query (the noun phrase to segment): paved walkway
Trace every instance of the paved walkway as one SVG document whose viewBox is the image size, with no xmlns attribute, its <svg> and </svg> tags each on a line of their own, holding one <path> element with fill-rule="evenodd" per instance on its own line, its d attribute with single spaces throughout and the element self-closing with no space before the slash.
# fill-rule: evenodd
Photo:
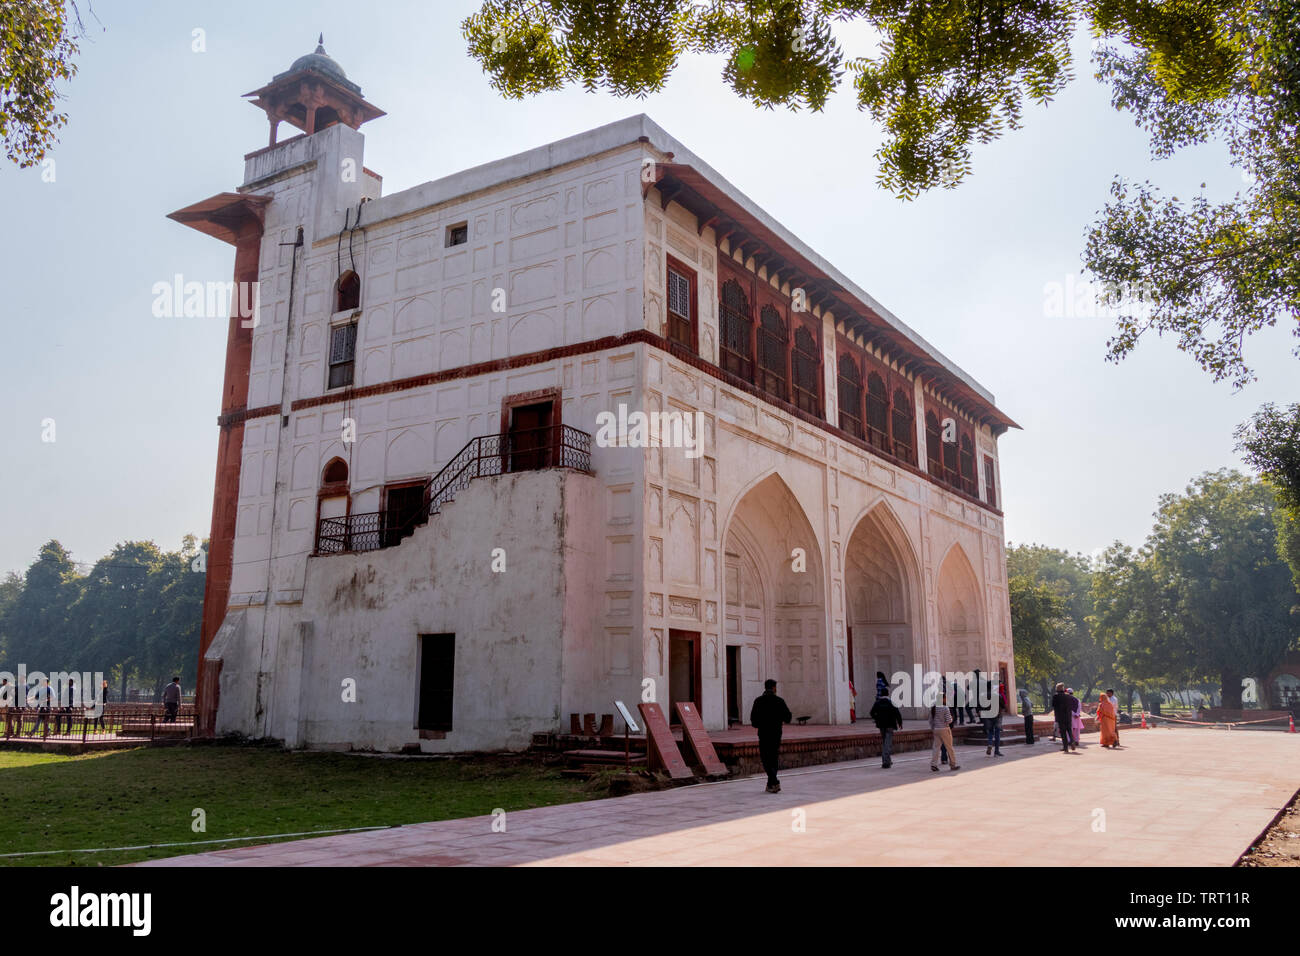
<svg viewBox="0 0 1300 956">
<path fill-rule="evenodd" d="M 927 754 L 901 754 L 888 772 L 876 760 L 803 768 L 782 775 L 783 793 L 766 795 L 761 777 L 508 813 L 505 832 L 494 832 L 488 816 L 177 857 L 141 865 L 746 865 L 1089 865 L 1231 865 L 1300 787 L 1300 735 L 1201 729 L 1159 729 L 1122 733 L 1123 750 L 1102 750 L 1095 734 L 1084 735 L 1087 746 L 1077 755 L 1064 755 L 1047 743 L 1009 746 L 1003 759 L 986 757 L 981 747 L 960 747 L 961 771 L 930 772 Z"/>
</svg>

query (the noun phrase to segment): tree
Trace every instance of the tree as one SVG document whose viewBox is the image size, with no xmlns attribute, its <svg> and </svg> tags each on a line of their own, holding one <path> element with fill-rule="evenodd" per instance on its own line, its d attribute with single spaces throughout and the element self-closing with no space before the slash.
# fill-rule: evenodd
<svg viewBox="0 0 1300 956">
<path fill-rule="evenodd" d="M 1300 151 L 1295 134 L 1300 117 L 1300 6 L 1293 0 L 1252 0 L 1235 4 L 1188 2 L 1161 5 L 1210 13 L 1212 20 L 1197 23 L 1194 17 L 1180 34 L 1140 38 L 1128 49 L 1104 49 L 1099 55 L 1099 76 L 1113 84 L 1113 106 L 1130 111 L 1151 136 L 1153 157 L 1164 158 L 1189 145 L 1220 140 L 1248 186 L 1228 201 L 1214 202 L 1202 195 L 1185 202 L 1150 185 L 1114 180 L 1110 202 L 1088 236 L 1084 263 L 1122 307 L 1116 334 L 1108 343 L 1108 359 L 1121 361 L 1149 331 L 1176 336 L 1179 349 L 1190 354 L 1215 381 L 1228 380 L 1239 387 L 1255 377 L 1243 358 L 1244 339 L 1283 318 L 1300 319 Z M 1162 62 L 1163 49 L 1188 55 Z"/>
<path fill-rule="evenodd" d="M 1147 541 L 1155 587 L 1167 590 L 1174 620 L 1172 628 L 1197 672 L 1219 676 L 1223 707 L 1240 708 L 1243 676 L 1266 677 L 1300 634 L 1300 620 L 1290 613 L 1297 596 L 1288 567 L 1276 556 L 1275 497 L 1270 487 L 1234 471 L 1222 470 L 1201 475 L 1180 495 L 1162 495 L 1154 527 Z M 1272 686 L 1264 686 L 1265 702 L 1271 700 Z"/>
<path fill-rule="evenodd" d="M 35 562 L 28 568 L 20 591 L 0 616 L 0 632 L 5 653 L 3 669 L 16 672 L 20 663 L 34 671 L 61 668 L 62 650 L 69 638 L 68 614 L 80 595 L 81 579 L 68 551 L 56 540 L 51 540 L 40 548 Z"/>
<path fill-rule="evenodd" d="M 1043 685 L 1061 671 L 1062 658 L 1053 648 L 1055 636 L 1067 613 L 1066 601 L 1050 586 L 1027 575 L 1015 575 L 1008 578 L 1012 635 L 1015 649 L 1015 666 L 1019 681 L 1024 686 L 1034 682 Z"/>
<path fill-rule="evenodd" d="M 0 136 L 8 159 L 23 168 L 40 162 L 57 141 L 57 131 L 67 123 L 67 116 L 57 110 L 58 82 L 72 79 L 77 69 L 73 59 L 78 51 L 78 39 L 85 33 L 76 1 L 67 3 L 62 0 L 6 0 L 0 7 Z"/>
<path fill-rule="evenodd" d="M 1175 613 L 1176 594 L 1157 576 L 1149 548 L 1138 551 L 1116 541 L 1103 553 L 1092 575 L 1090 624 L 1100 644 L 1113 656 L 1115 673 L 1126 687 L 1139 689 L 1145 700 L 1151 690 L 1167 687 L 1181 688 L 1203 679 L 1187 652 L 1179 618 Z M 1126 703 L 1131 704 L 1131 695 L 1126 694 Z"/>
<path fill-rule="evenodd" d="M 1300 590 L 1300 404 L 1294 404 L 1284 411 L 1270 403 L 1263 406 L 1250 421 L 1238 427 L 1235 433 L 1238 451 L 1243 453 L 1246 460 L 1276 491 L 1278 508 L 1274 515 L 1277 532 L 1278 553 L 1290 567 L 1296 587 Z"/>
<path fill-rule="evenodd" d="M 1036 676 L 1047 697 L 1049 685 L 1059 679 L 1075 685 L 1086 696 L 1099 682 L 1110 676 L 1113 656 L 1096 640 L 1088 620 L 1091 609 L 1091 570 L 1086 556 L 1036 544 L 1011 546 L 1007 553 L 1009 579 L 1020 576 L 1043 585 L 1061 600 L 1062 611 L 1053 622 L 1050 648 L 1057 659 L 1056 667 Z"/>
</svg>

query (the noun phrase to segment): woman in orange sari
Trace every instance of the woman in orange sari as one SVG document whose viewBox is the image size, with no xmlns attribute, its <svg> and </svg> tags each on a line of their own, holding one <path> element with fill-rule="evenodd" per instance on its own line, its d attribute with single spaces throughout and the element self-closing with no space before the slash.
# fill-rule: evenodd
<svg viewBox="0 0 1300 956">
<path fill-rule="evenodd" d="M 1102 692 L 1096 714 L 1097 721 L 1101 734 L 1101 747 L 1118 747 L 1118 737 L 1116 731 L 1116 710 L 1106 694 Z"/>
</svg>

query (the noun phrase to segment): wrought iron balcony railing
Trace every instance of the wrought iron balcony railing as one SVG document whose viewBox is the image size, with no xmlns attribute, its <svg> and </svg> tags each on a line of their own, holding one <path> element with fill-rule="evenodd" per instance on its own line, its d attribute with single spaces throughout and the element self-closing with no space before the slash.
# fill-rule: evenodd
<svg viewBox="0 0 1300 956">
<path fill-rule="evenodd" d="M 434 476 L 425 483 L 421 503 L 417 508 L 354 514 L 319 519 L 315 551 L 319 554 L 333 554 L 376 550 L 398 544 L 476 478 L 551 468 L 564 468 L 591 473 L 591 435 L 568 426 L 559 425 L 477 437 L 471 440 Z"/>
</svg>

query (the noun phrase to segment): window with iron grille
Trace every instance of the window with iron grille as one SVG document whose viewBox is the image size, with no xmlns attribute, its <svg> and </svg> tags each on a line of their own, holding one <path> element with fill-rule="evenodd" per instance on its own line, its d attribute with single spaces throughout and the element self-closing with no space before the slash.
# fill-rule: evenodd
<svg viewBox="0 0 1300 956">
<path fill-rule="evenodd" d="M 753 323 L 748 297 L 738 281 L 730 279 L 722 286 L 720 298 L 720 353 L 724 370 L 740 376 L 747 381 L 753 382 Z"/>
<path fill-rule="evenodd" d="M 759 387 L 783 400 L 788 400 L 786 361 L 789 342 L 785 321 L 775 307 L 769 304 L 761 308 L 758 335 L 759 367 Z"/>
<path fill-rule="evenodd" d="M 958 467 L 958 446 L 956 438 L 952 441 L 942 441 L 943 477 L 948 484 L 954 487 L 960 487 L 960 477 Z"/>
<path fill-rule="evenodd" d="M 794 346 L 791 357 L 794 400 L 795 405 L 803 411 L 816 415 L 820 419 L 825 417 L 820 394 L 820 349 L 814 336 L 803 324 L 796 324 L 794 336 Z"/>
<path fill-rule="evenodd" d="M 960 480 L 962 490 L 975 497 L 978 490 L 975 468 L 975 457 L 973 443 L 969 435 L 962 435 L 960 439 Z"/>
<path fill-rule="evenodd" d="M 893 397 L 892 426 L 893 454 L 898 458 L 911 464 L 916 465 L 916 458 L 913 439 L 915 426 L 911 401 L 908 397 L 906 391 L 900 388 L 896 390 Z"/>
<path fill-rule="evenodd" d="M 328 388 L 337 388 L 353 384 L 357 323 L 348 324 L 336 326 L 331 329 Z"/>
<path fill-rule="evenodd" d="M 943 479 L 942 445 L 942 433 L 938 419 L 933 412 L 927 411 L 925 416 L 927 456 L 927 467 L 930 474 L 935 477 Z"/>
<path fill-rule="evenodd" d="M 693 351 L 697 349 L 694 325 L 694 299 L 691 278 L 682 271 L 670 267 L 667 272 L 668 327 L 667 331 L 669 339 Z"/>
<path fill-rule="evenodd" d="M 839 428 L 859 438 L 864 438 L 862 416 L 863 393 L 860 370 L 853 358 L 846 354 L 840 354 L 838 365 Z"/>
<path fill-rule="evenodd" d="M 997 506 L 995 483 L 994 461 L 988 456 L 984 456 L 983 461 L 985 484 L 985 499 L 990 506 L 996 508 Z"/>
<path fill-rule="evenodd" d="M 890 448 L 888 432 L 888 398 L 886 388 L 880 375 L 872 371 L 868 378 L 866 399 L 868 440 L 873 446 L 888 452 Z"/>
</svg>

